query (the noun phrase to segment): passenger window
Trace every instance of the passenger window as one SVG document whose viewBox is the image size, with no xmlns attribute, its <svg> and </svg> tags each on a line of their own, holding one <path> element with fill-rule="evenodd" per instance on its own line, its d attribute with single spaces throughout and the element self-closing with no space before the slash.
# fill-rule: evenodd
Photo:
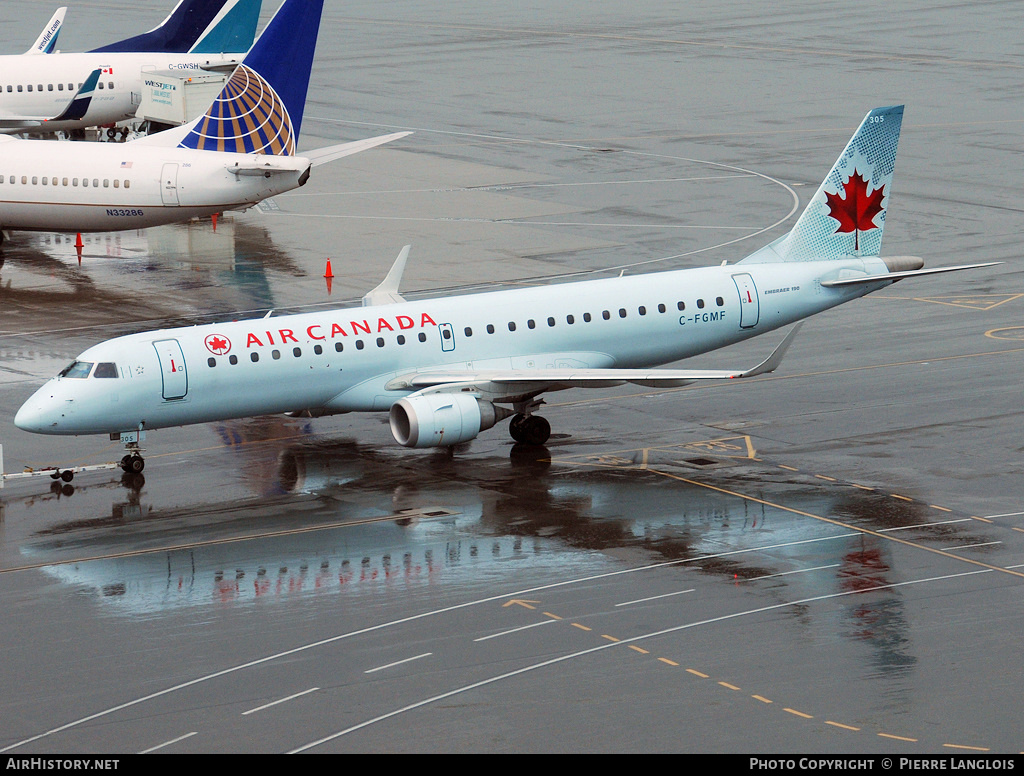
<svg viewBox="0 0 1024 776">
<path fill-rule="evenodd" d="M 93 366 L 93 362 L 81 362 L 76 360 L 58 374 L 58 377 L 64 377 L 76 379 L 82 379 L 87 378 Z"/>
<path fill-rule="evenodd" d="M 339 341 L 335 343 L 335 348 L 336 352 L 340 352 L 339 353 L 343 351 L 343 343 Z"/>
<path fill-rule="evenodd" d="M 547 322 L 549 327 L 554 327 L 555 325 L 555 319 L 552 317 L 548 317 Z"/>
<path fill-rule="evenodd" d="M 104 84 L 101 80 L 99 83 L 98 81 L 98 88 L 101 89 L 105 89 Z"/>
<path fill-rule="evenodd" d="M 469 327 L 465 327 L 464 332 L 466 337 L 471 337 L 472 335 L 472 329 Z"/>
<path fill-rule="evenodd" d="M 376 338 L 376 343 L 379 348 L 383 348 L 385 344 L 385 342 L 384 338 L 380 337 Z M 446 331 L 445 333 L 450 335 L 450 333 Z"/>
<path fill-rule="evenodd" d="M 604 320 L 610 320 L 610 311 L 606 310 L 602 312 L 602 316 Z"/>
<path fill-rule="evenodd" d="M 32 183 L 33 185 L 37 185 L 38 183 L 38 176 L 33 176 L 32 179 Z"/>
<path fill-rule="evenodd" d="M 492 324 L 488 324 L 486 328 L 488 334 L 494 334 L 495 330 L 494 326 Z"/>
<path fill-rule="evenodd" d="M 360 350 L 364 349 L 365 345 L 363 341 L 360 339 L 361 340 L 356 340 L 356 350 Z"/>
<path fill-rule="evenodd" d="M 103 187 L 108 188 L 109 186 L 109 179 L 104 179 L 103 182 Z"/>
<path fill-rule="evenodd" d="M 660 304 L 659 303 L 658 308 L 659 313 L 665 313 L 667 308 L 666 308 L 665 304 Z"/>
<path fill-rule="evenodd" d="M 72 181 L 72 185 L 73 187 L 77 187 L 79 183 L 79 179 L 77 178 L 73 178 Z"/>
<path fill-rule="evenodd" d="M 115 188 L 119 188 L 120 181 L 118 180 L 120 179 L 114 179 L 113 182 L 113 187 Z"/>
<path fill-rule="evenodd" d="M 281 356 L 280 351 L 276 349 L 274 349 L 271 354 L 273 359 L 275 360 L 279 360 Z"/>
<path fill-rule="evenodd" d="M 724 304 L 724 299 L 721 297 L 716 297 L 716 305 L 720 307 L 725 305 Z"/>
<path fill-rule="evenodd" d="M 53 92 L 53 84 L 48 84 L 47 87 L 47 91 Z"/>
<path fill-rule="evenodd" d="M 130 180 L 125 180 L 124 183 L 124 188 L 130 188 Z"/>
<path fill-rule="evenodd" d="M 293 356 L 297 358 L 301 357 L 302 353 L 301 352 L 301 348 L 297 347 L 296 347 L 294 348 L 293 349 Z"/>
<path fill-rule="evenodd" d="M 702 299 L 698 299 L 697 301 L 697 305 L 698 309 L 703 309 L 705 305 L 704 300 Z"/>
<path fill-rule="evenodd" d="M 510 332 L 515 332 L 516 330 L 516 325 L 513 321 L 508 323 L 508 328 Z"/>
<path fill-rule="evenodd" d="M 638 309 L 638 311 L 639 315 L 644 316 L 646 315 L 646 307 L 641 305 Z"/>
<path fill-rule="evenodd" d="M 575 321 L 575 319 L 573 315 L 570 314 L 566 316 L 566 320 L 568 324 L 572 325 Z"/>
<path fill-rule="evenodd" d="M 314 352 L 316 355 L 320 355 L 323 353 L 323 349 L 321 345 L 320 346 L 319 344 L 314 346 Z"/>
<path fill-rule="evenodd" d="M 93 179 L 92 183 L 93 187 L 98 187 L 99 185 L 99 179 Z"/>
<path fill-rule="evenodd" d="M 426 342 L 427 338 L 425 333 L 421 332 L 418 334 L 418 338 L 420 342 Z"/>
<path fill-rule="evenodd" d="M 259 355 L 257 352 L 253 352 L 250 354 L 250 358 L 253 363 L 257 363 L 259 360 Z"/>
<path fill-rule="evenodd" d="M 396 338 L 397 344 L 401 345 L 405 345 L 406 340 L 405 336 L 400 334 Z"/>
<path fill-rule="evenodd" d="M 66 177 L 62 179 L 62 185 L 66 187 L 67 185 L 68 187 L 68 177 L 67 179 Z"/>
<path fill-rule="evenodd" d="M 93 376 L 96 378 L 118 378 L 119 376 L 118 370 L 116 364 L 111 362 L 99 362 L 96 366 Z"/>
<path fill-rule="evenodd" d="M 627 316 L 627 312 L 625 308 L 620 308 L 618 312 L 619 312 L 619 317 L 622 318 L 626 318 Z"/>
<path fill-rule="evenodd" d="M 592 315 L 588 312 L 583 314 L 583 318 L 584 322 L 591 322 L 592 319 Z"/>
<path fill-rule="evenodd" d="M 58 91 L 63 91 L 64 89 L 64 85 L 63 83 L 59 83 L 57 86 Z"/>
<path fill-rule="evenodd" d="M 209 357 L 208 360 L 208 366 L 212 368 L 216 366 L 216 359 L 213 357 Z M 98 373 L 97 376 L 99 376 Z"/>
<path fill-rule="evenodd" d="M 237 365 L 238 361 L 238 359 L 236 355 L 230 355 L 229 358 L 229 363 L 232 365 Z"/>
<path fill-rule="evenodd" d="M 680 312 L 681 311 L 685 310 L 685 304 L 682 300 L 677 303 L 677 308 Z"/>
<path fill-rule="evenodd" d="M 28 93 L 33 91 L 33 88 L 31 84 L 29 84 L 27 88 Z M 19 90 L 20 92 L 20 87 Z"/>
</svg>

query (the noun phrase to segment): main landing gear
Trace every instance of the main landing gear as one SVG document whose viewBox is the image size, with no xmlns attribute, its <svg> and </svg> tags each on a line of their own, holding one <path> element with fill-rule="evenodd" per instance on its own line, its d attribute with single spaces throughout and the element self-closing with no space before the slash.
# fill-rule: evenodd
<svg viewBox="0 0 1024 776">
<path fill-rule="evenodd" d="M 510 421 L 509 430 L 511 437 L 518 443 L 540 446 L 546 443 L 550 437 L 551 429 L 549 422 L 544 418 L 536 415 L 519 413 L 513 416 Z"/>
</svg>

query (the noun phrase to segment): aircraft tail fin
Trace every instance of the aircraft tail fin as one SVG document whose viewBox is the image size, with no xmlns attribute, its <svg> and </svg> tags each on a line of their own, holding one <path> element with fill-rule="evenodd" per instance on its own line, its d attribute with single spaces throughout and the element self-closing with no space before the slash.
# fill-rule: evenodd
<svg viewBox="0 0 1024 776">
<path fill-rule="evenodd" d="M 210 54 L 246 52 L 252 47 L 254 41 L 262 4 L 262 0 L 228 0 L 217 15 L 188 52 L 195 54 Z"/>
<path fill-rule="evenodd" d="M 869 112 L 790 232 L 744 259 L 748 263 L 830 260 L 861 256 L 876 257 L 880 255 L 882 239 L 903 113 L 901 105 L 874 109 Z"/>
<path fill-rule="evenodd" d="M 46 54 L 53 53 L 56 49 L 56 45 L 60 29 L 62 25 L 67 8 L 60 6 L 45 26 L 36 41 L 26 54 Z"/>
<path fill-rule="evenodd" d="M 187 148 L 243 153 L 258 153 L 285 156 L 295 156 L 324 0 L 285 0 L 207 112 L 191 124 L 178 145 Z"/>
<path fill-rule="evenodd" d="M 239 0 L 180 0 L 161 24 L 149 31 L 93 50 L 93 53 L 136 52 L 186 53 L 192 48 L 224 9 L 235 4 Z M 247 46 L 239 50 L 246 51 Z"/>
</svg>

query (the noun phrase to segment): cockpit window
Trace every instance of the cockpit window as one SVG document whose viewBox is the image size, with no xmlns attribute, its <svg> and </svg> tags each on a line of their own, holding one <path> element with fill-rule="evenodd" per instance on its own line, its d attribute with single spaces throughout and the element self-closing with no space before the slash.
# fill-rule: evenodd
<svg viewBox="0 0 1024 776">
<path fill-rule="evenodd" d="M 58 377 L 63 377 L 81 379 L 87 378 L 93 366 L 93 362 L 74 361 L 67 367 L 58 374 Z"/>
<path fill-rule="evenodd" d="M 107 362 L 99 362 L 96 366 L 93 376 L 95 378 L 115 378 L 119 377 L 118 370 L 115 363 Z"/>
</svg>

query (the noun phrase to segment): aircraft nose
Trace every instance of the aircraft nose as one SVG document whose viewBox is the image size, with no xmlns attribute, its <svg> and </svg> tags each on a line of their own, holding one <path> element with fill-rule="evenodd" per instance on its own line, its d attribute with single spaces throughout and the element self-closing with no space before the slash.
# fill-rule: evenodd
<svg viewBox="0 0 1024 776">
<path fill-rule="evenodd" d="M 58 424 L 59 414 L 54 412 L 49 402 L 45 401 L 48 397 L 41 396 L 37 393 L 22 405 L 16 414 L 14 421 L 16 427 L 23 430 L 36 433 L 47 433 L 53 430 Z"/>
</svg>

